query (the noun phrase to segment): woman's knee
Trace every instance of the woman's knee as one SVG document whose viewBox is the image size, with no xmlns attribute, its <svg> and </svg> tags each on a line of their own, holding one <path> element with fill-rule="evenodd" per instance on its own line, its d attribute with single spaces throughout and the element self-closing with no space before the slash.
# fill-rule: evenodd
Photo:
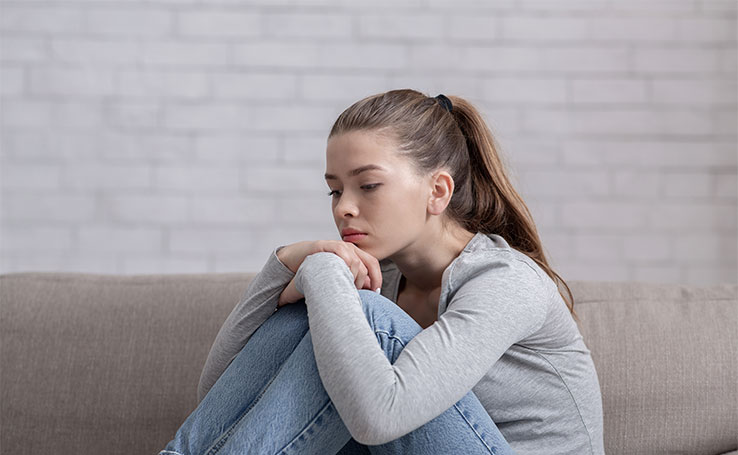
<svg viewBox="0 0 738 455">
<path fill-rule="evenodd" d="M 408 341 L 423 329 L 416 321 L 393 301 L 375 292 L 361 288 L 358 292 L 362 302 L 362 307 L 368 322 L 375 332 L 380 331 L 386 332 L 390 335 Z"/>
</svg>

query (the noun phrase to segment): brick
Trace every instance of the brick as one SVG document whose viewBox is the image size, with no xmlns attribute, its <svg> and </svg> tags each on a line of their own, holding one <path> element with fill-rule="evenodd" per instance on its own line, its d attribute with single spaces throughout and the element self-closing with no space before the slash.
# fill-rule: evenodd
<svg viewBox="0 0 738 455">
<path fill-rule="evenodd" d="M 558 273 L 562 276 L 571 281 L 599 281 L 618 282 L 629 281 L 633 280 L 630 269 L 626 264 L 593 260 L 588 261 L 576 260 L 569 263 L 562 264 L 561 269 Z M 574 307 L 576 311 L 576 297 L 575 296 L 575 302 Z"/>
<path fill-rule="evenodd" d="M 632 236 L 626 239 L 623 243 L 623 258 L 629 262 L 635 262 L 639 264 L 648 263 L 663 264 L 668 263 L 673 259 L 672 245 L 672 241 L 670 237 L 666 235 L 649 234 L 641 234 L 636 236 Z"/>
<path fill-rule="evenodd" d="M 414 44 L 408 51 L 409 56 L 406 65 L 418 71 L 430 70 L 437 71 L 446 71 L 450 68 L 462 68 L 466 71 L 504 71 L 527 72 L 539 71 L 544 67 L 541 63 L 542 56 L 537 48 L 527 45 L 515 45 L 511 44 L 482 46 L 474 45 L 453 46 L 442 43 L 440 44 Z"/>
<path fill-rule="evenodd" d="M 588 261 L 597 260 L 607 260 L 611 262 L 620 262 L 623 258 L 623 248 L 626 241 L 623 234 L 615 233 L 591 233 L 587 232 L 576 235 L 573 240 L 573 246 L 577 259 L 583 259 Z"/>
<path fill-rule="evenodd" d="M 685 264 L 708 265 L 723 265 L 735 267 L 738 254 L 738 242 L 734 235 L 700 235 L 687 232 L 673 234 L 674 242 L 678 247 L 674 249 L 675 260 L 679 263 Z"/>
<path fill-rule="evenodd" d="M 213 94 L 216 99 L 229 100 L 252 100 L 291 101 L 297 98 L 298 77 L 295 75 L 271 72 L 261 73 L 215 73 L 211 76 Z"/>
<path fill-rule="evenodd" d="M 738 217 L 735 204 L 729 203 L 720 203 L 716 201 L 709 205 L 698 202 L 683 202 L 663 202 L 653 207 L 648 215 L 650 227 L 672 231 L 698 230 L 708 232 L 720 231 L 725 232 L 730 231 L 735 233 Z"/>
<path fill-rule="evenodd" d="M 566 112 L 543 108 L 525 112 L 525 130 L 540 132 L 553 132 L 575 134 L 607 134 L 625 136 L 649 135 L 702 136 L 710 134 L 713 126 L 709 118 L 699 112 L 685 109 L 681 110 L 673 109 L 668 110 L 655 108 L 579 109 Z"/>
<path fill-rule="evenodd" d="M 663 177 L 663 184 L 662 191 L 663 195 L 668 197 L 689 198 L 706 198 L 710 196 L 711 190 L 713 183 L 714 177 L 706 172 L 668 172 Z"/>
<path fill-rule="evenodd" d="M 146 189 L 151 188 L 152 172 L 150 166 L 143 164 L 99 163 L 92 163 L 78 162 L 73 164 L 67 164 L 62 167 L 61 184 L 64 188 L 89 190 L 98 189 L 115 189 L 119 190 L 138 189 Z"/>
<path fill-rule="evenodd" d="M 336 101 L 347 106 L 358 100 L 355 94 L 369 94 L 382 92 L 384 87 L 375 75 L 347 74 L 338 74 L 330 73 L 328 74 L 307 74 L 301 77 L 298 83 L 300 96 L 306 100 L 319 101 Z M 401 86 L 397 84 L 391 84 L 394 86 Z"/>
<path fill-rule="evenodd" d="M 193 99 L 204 99 L 210 95 L 210 81 L 207 73 L 196 71 L 160 71 L 152 69 L 145 70 L 124 70 L 118 72 L 116 82 L 116 91 L 118 95 L 128 97 L 136 97 L 148 99 L 156 98 Z"/>
<path fill-rule="evenodd" d="M 142 43 L 139 58 L 142 64 L 154 66 L 187 66 L 191 67 L 214 66 L 219 66 L 223 67 L 229 63 L 230 57 L 230 52 L 228 44 L 224 43 L 211 43 L 199 42 L 191 43 L 172 41 L 158 41 L 154 42 L 146 42 Z"/>
<path fill-rule="evenodd" d="M 482 82 L 481 97 L 486 101 L 496 103 L 509 103 L 517 106 L 521 104 L 537 104 L 565 103 L 567 96 L 566 80 L 562 78 L 496 77 L 492 78 L 485 78 Z"/>
<path fill-rule="evenodd" d="M 174 228 L 170 230 L 168 246 L 168 251 L 175 253 L 197 253 L 204 254 L 215 252 L 247 253 L 253 248 L 253 242 L 251 238 L 242 231 L 238 229 L 215 228 L 205 227 L 199 227 L 197 228 Z"/>
<path fill-rule="evenodd" d="M 677 41 L 689 43 L 730 44 L 735 48 L 736 38 L 736 19 L 734 14 L 733 17 L 710 18 L 698 17 L 680 18 L 677 22 Z"/>
<path fill-rule="evenodd" d="M 619 0 L 611 4 L 611 9 L 617 13 L 623 12 L 628 13 L 642 14 L 642 13 L 663 15 L 686 14 L 696 11 L 698 7 L 696 0 L 650 0 L 646 1 L 640 0 Z"/>
<path fill-rule="evenodd" d="M 176 190 L 182 192 L 194 192 L 198 194 L 212 192 L 234 192 L 238 189 L 239 175 L 237 168 L 221 166 L 217 167 L 210 165 L 204 166 L 200 164 L 188 165 L 161 164 L 154 167 L 153 172 L 153 187 L 162 190 Z"/>
<path fill-rule="evenodd" d="M 311 165 L 324 166 L 326 159 L 327 135 L 301 135 L 285 137 L 283 141 L 283 151 L 281 155 L 286 163 L 307 163 Z"/>
<path fill-rule="evenodd" d="M 193 198 L 191 204 L 192 209 L 189 218 L 192 222 L 202 226 L 213 225 L 237 225 L 247 227 L 270 225 L 277 217 L 276 205 L 272 198 L 240 196 L 232 196 L 235 192 L 224 195 L 210 195 L 198 193 Z"/>
<path fill-rule="evenodd" d="M 24 272 L 46 272 L 69 271 L 69 265 L 67 259 L 67 254 L 62 252 L 34 252 L 26 251 L 22 253 L 10 253 L 0 256 L 3 266 L 3 273 Z"/>
<path fill-rule="evenodd" d="M 163 246 L 163 235 L 161 229 L 133 226 L 113 225 L 80 226 L 77 233 L 78 247 L 81 251 L 98 252 L 142 252 L 161 251 Z"/>
<path fill-rule="evenodd" d="M 198 159 L 210 162 L 223 162 L 228 163 L 237 162 L 260 163 L 273 163 L 277 161 L 279 155 L 280 143 L 279 139 L 272 135 L 259 136 L 248 134 L 219 134 L 200 134 L 195 137 L 194 144 L 195 155 Z"/>
<path fill-rule="evenodd" d="M 319 198 L 318 196 L 312 197 L 302 197 L 295 195 L 295 196 L 280 197 L 276 220 L 279 224 L 294 222 L 298 220 L 300 225 L 306 225 L 323 226 L 326 224 L 335 225 L 332 208 L 332 197 L 326 196 Z M 329 191 L 326 185 L 326 194 Z"/>
<path fill-rule="evenodd" d="M 514 10 L 517 6 L 517 0 L 496 0 L 492 2 L 484 0 L 457 0 L 450 2 L 447 0 L 424 0 L 421 5 L 433 10 L 439 10 L 442 14 L 446 10 L 450 10 L 454 12 L 461 11 L 475 11 L 479 13 L 486 12 L 505 11 Z M 421 0 L 405 0 L 406 4 L 411 5 L 414 3 L 421 3 Z"/>
<path fill-rule="evenodd" d="M 517 42 L 586 42 L 590 35 L 590 30 L 589 22 L 577 16 L 532 16 L 506 15 L 500 19 L 500 35 L 502 39 Z"/>
<path fill-rule="evenodd" d="M 357 18 L 357 36 L 366 39 L 374 39 L 379 38 L 383 39 L 410 40 L 434 40 L 438 38 L 443 26 L 443 16 L 414 11 L 409 14 L 363 14 Z"/>
<path fill-rule="evenodd" d="M 264 106 L 256 107 L 245 105 L 221 104 L 212 103 L 201 106 L 164 106 L 164 125 L 168 128 L 185 130 L 208 131 L 225 131 L 229 130 L 250 131 L 322 131 L 334 120 L 335 111 L 329 108 L 302 106 L 285 107 L 279 106 Z"/>
<path fill-rule="evenodd" d="M 551 47 L 540 51 L 538 71 L 545 72 L 598 74 L 603 73 L 608 74 L 629 72 L 631 67 L 630 52 L 626 46 L 618 45 L 605 46 L 589 44 L 584 45 L 561 47 Z"/>
<path fill-rule="evenodd" d="M 26 89 L 25 72 L 22 67 L 4 67 L 0 69 L 0 94 L 4 97 L 18 97 L 22 95 Z"/>
<path fill-rule="evenodd" d="M 719 53 L 718 49 L 702 48 L 674 48 L 638 47 L 633 50 L 633 68 L 636 74 L 707 74 L 716 72 L 719 68 Z"/>
<path fill-rule="evenodd" d="M 574 200 L 606 195 L 611 192 L 607 171 L 585 170 L 576 170 L 561 168 L 559 169 L 537 170 L 525 170 L 521 172 L 521 187 L 526 188 L 526 193 L 542 200 L 553 200 L 560 201 L 564 195 L 567 200 Z"/>
<path fill-rule="evenodd" d="M 154 254 L 128 253 L 118 254 L 120 273 L 126 274 L 168 274 L 191 273 L 199 274 L 203 273 L 218 272 L 208 267 L 209 261 L 207 256 L 202 254 L 169 254 L 165 256 Z"/>
<path fill-rule="evenodd" d="M 100 9 L 88 8 L 85 29 L 91 34 L 98 36 L 103 36 L 107 35 L 116 36 L 135 37 L 139 36 L 148 37 L 160 37 L 170 35 L 174 32 L 174 20 L 172 12 L 165 10 L 156 10 L 151 8 L 129 7 L 130 8 Z"/>
<path fill-rule="evenodd" d="M 49 54 L 46 39 L 33 36 L 22 36 L 4 35 L 1 43 L 2 52 L 0 52 L 0 60 L 4 63 L 35 63 L 44 62 L 49 58 Z"/>
<path fill-rule="evenodd" d="M 487 15 L 473 14 L 464 13 L 462 14 L 455 14 L 448 17 L 447 34 L 450 41 L 467 40 L 492 42 L 501 38 L 502 32 L 502 26 L 498 18 Z"/>
<path fill-rule="evenodd" d="M 632 279 L 642 282 L 661 283 L 672 283 L 683 284 L 681 269 L 677 264 L 671 265 L 661 265 L 633 264 Z"/>
<path fill-rule="evenodd" d="M 93 68 L 95 71 L 114 65 L 137 64 L 141 59 L 141 54 L 138 43 L 131 41 L 93 40 L 89 38 L 78 38 L 53 36 L 49 44 L 54 62 L 73 63 Z"/>
<path fill-rule="evenodd" d="M 32 191 L 37 189 L 46 190 L 61 189 L 61 169 L 57 166 L 40 163 L 29 164 L 3 161 L 0 166 L 0 185 L 3 189 Z"/>
<path fill-rule="evenodd" d="M 261 36 L 263 27 L 261 14 L 253 12 L 235 11 L 210 11 L 197 9 L 197 10 L 177 11 L 177 33 L 187 37 L 228 37 L 249 38 Z"/>
<path fill-rule="evenodd" d="M 713 186 L 713 194 L 715 198 L 722 199 L 730 199 L 734 200 L 738 199 L 738 179 L 735 170 L 731 174 L 725 173 L 719 173 L 714 175 Z"/>
<path fill-rule="evenodd" d="M 561 226 L 584 228 L 597 228 L 603 231 L 622 231 L 646 228 L 648 216 L 655 208 L 647 204 L 635 204 L 631 202 L 607 201 L 590 201 L 586 202 L 564 202 L 561 207 Z"/>
<path fill-rule="evenodd" d="M 258 194 L 292 194 L 296 191 L 309 192 L 316 195 L 321 191 L 328 191 L 327 187 L 323 178 L 324 170 L 319 168 L 278 168 L 249 166 L 251 167 L 241 169 L 241 189 Z"/>
<path fill-rule="evenodd" d="M 640 201 L 657 201 L 661 199 L 661 191 L 663 176 L 663 171 L 656 169 L 625 169 L 611 171 L 613 175 L 613 190 L 612 192 L 614 196 L 625 196 Z"/>
<path fill-rule="evenodd" d="M 316 43 L 304 42 L 286 43 L 265 41 L 254 43 L 241 43 L 232 45 L 233 63 L 239 65 L 248 65 L 253 68 L 261 66 L 285 68 L 313 68 L 322 64 L 320 46 Z"/>
<path fill-rule="evenodd" d="M 147 225 L 154 223 L 162 224 L 167 223 L 185 223 L 188 219 L 188 199 L 183 195 L 164 195 L 148 193 L 132 194 L 126 193 L 105 195 L 102 202 L 106 210 L 106 215 L 112 220 L 118 222 L 135 222 Z"/>
<path fill-rule="evenodd" d="M 735 142 L 736 138 L 738 135 L 738 113 L 735 108 L 727 108 L 729 109 L 714 110 L 712 113 L 714 119 L 712 123 L 712 128 L 711 132 L 715 137 L 731 138 Z"/>
<path fill-rule="evenodd" d="M 625 167 L 653 167 L 677 169 L 681 168 L 696 169 L 731 166 L 736 166 L 735 144 L 731 142 L 713 141 L 685 141 L 653 140 L 649 141 L 635 140 L 600 140 L 596 141 L 586 140 L 566 140 L 563 146 L 563 157 L 564 163 L 574 165 L 603 165 Z M 700 156 L 699 160 L 695 160 L 694 156 Z"/>
<path fill-rule="evenodd" d="M 5 128 L 11 127 L 18 128 L 43 128 L 51 124 L 52 114 L 45 103 L 37 101 L 25 100 L 13 100 L 9 99 L 3 101 L 0 111 L 0 123 Z"/>
<path fill-rule="evenodd" d="M 162 109 L 160 103 L 145 101 L 118 101 L 116 100 L 107 102 L 105 108 L 105 116 L 106 124 L 121 130 L 127 131 L 134 130 L 151 130 L 159 126 Z"/>
<path fill-rule="evenodd" d="M 669 105 L 681 105 L 706 107 L 717 106 L 738 106 L 738 93 L 736 80 L 732 78 L 711 79 L 707 81 L 700 79 L 660 79 L 650 81 L 651 98 L 654 103 Z"/>
<path fill-rule="evenodd" d="M 526 169 L 549 169 L 560 161 L 561 147 L 557 144 L 545 139 L 535 138 L 531 138 L 516 135 L 510 137 L 509 141 L 502 148 L 502 153 L 507 156 L 507 159 L 517 167 L 525 166 Z"/>
<path fill-rule="evenodd" d="M 52 251 L 55 252 L 68 251 L 73 248 L 73 237 L 72 228 L 68 227 L 45 226 L 41 224 L 28 226 L 28 225 L 11 226 L 5 225 L 0 229 L 0 250 L 4 252 Z"/>
<path fill-rule="evenodd" d="M 570 94 L 569 98 L 572 103 L 581 104 L 591 103 L 606 104 L 620 104 L 643 103 L 647 102 L 647 92 L 648 82 L 641 79 L 611 78 L 598 78 L 594 79 L 590 78 L 586 79 L 573 77 L 570 81 Z"/>
<path fill-rule="evenodd" d="M 32 193 L 13 191 L 4 191 L 0 218 L 17 222 L 25 221 L 29 222 L 38 221 L 48 222 L 52 221 L 69 222 L 85 222 L 93 219 L 96 212 L 96 202 L 94 194 L 88 193 L 77 194 L 36 190 Z"/>
<path fill-rule="evenodd" d="M 268 37 L 291 38 L 304 38 L 309 39 L 318 38 L 351 39 L 353 31 L 352 16 L 348 14 L 328 12 L 313 13 L 309 11 L 291 12 L 276 12 L 266 11 L 261 14 L 259 22 L 263 34 Z"/>
<path fill-rule="evenodd" d="M 702 286 L 708 286 L 716 284 L 736 284 L 738 281 L 736 278 L 738 275 L 738 268 L 725 266 L 686 266 L 684 272 L 686 284 L 698 284 Z"/>
<path fill-rule="evenodd" d="M 629 16 L 602 16 L 589 19 L 591 26 L 593 40 L 605 42 L 611 41 L 618 42 L 655 43 L 667 43 L 672 42 L 676 39 L 678 31 L 677 20 L 666 16 Z"/>
<path fill-rule="evenodd" d="M 7 3 L 3 7 L 3 13 L 0 17 L 0 29 L 4 32 L 18 32 L 54 34 L 74 33 L 82 28 L 84 21 L 84 10 L 78 7 L 62 6 L 41 6 Z"/>
</svg>

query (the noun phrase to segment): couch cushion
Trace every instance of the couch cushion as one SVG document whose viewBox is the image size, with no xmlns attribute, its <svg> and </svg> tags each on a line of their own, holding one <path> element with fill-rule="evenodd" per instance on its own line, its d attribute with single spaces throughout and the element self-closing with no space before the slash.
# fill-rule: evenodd
<svg viewBox="0 0 738 455">
<path fill-rule="evenodd" d="M 199 376 L 216 333 L 245 290 L 252 276 L 246 274 L 158 275 L 126 276 L 39 272 L 0 275 L 0 322 L 2 365 L 0 376 L 2 410 L 0 416 L 3 428 L 0 441 L 3 453 L 93 454 L 153 454 L 164 448 L 181 424 L 197 405 L 197 387 Z"/>
<path fill-rule="evenodd" d="M 575 297 L 575 310 L 581 318 L 580 330 L 590 350 L 598 372 L 603 398 L 605 448 L 608 454 L 717 454 L 737 449 L 736 430 L 738 426 L 737 366 L 738 352 L 738 285 L 697 286 L 628 282 L 570 282 L 570 287 Z"/>
</svg>

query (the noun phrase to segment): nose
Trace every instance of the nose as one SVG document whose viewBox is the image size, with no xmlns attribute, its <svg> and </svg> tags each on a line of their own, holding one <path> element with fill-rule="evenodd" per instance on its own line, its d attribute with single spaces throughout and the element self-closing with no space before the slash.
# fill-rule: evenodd
<svg viewBox="0 0 738 455">
<path fill-rule="evenodd" d="M 349 214 L 355 217 L 358 211 L 356 204 L 351 201 L 349 197 L 344 193 L 341 197 L 335 208 L 336 212 L 339 217 L 343 217 Z"/>
</svg>

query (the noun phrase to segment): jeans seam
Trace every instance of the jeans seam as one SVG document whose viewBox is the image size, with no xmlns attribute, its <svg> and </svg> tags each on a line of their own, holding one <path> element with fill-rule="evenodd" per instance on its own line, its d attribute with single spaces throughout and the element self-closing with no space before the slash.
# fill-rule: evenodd
<svg viewBox="0 0 738 455">
<path fill-rule="evenodd" d="M 476 430 L 473 425 L 466 417 L 456 403 L 455 405 L 454 403 L 454 408 L 458 411 L 464 421 L 468 424 L 470 429 L 476 434 L 479 439 L 490 452 L 490 453 L 494 455 L 494 450 L 493 450 Z"/>
<path fill-rule="evenodd" d="M 405 345 L 405 344 L 402 339 L 395 336 L 384 330 L 379 329 L 375 329 L 375 335 L 378 334 L 383 333 L 381 334 L 386 334 L 388 338 L 390 338 L 400 343 L 403 347 L 404 349 Z"/>
<path fill-rule="evenodd" d="M 296 440 L 311 428 L 314 424 L 316 420 L 324 414 L 328 406 L 332 404 L 332 400 L 328 400 L 328 401 L 321 409 L 311 421 L 297 435 L 281 449 L 276 454 L 282 454 L 286 450 L 292 445 L 294 444 Z"/>
<path fill-rule="evenodd" d="M 164 455 L 168 454 L 183 455 L 180 453 L 175 451 L 165 450 L 161 450 L 158 455 Z"/>
</svg>

